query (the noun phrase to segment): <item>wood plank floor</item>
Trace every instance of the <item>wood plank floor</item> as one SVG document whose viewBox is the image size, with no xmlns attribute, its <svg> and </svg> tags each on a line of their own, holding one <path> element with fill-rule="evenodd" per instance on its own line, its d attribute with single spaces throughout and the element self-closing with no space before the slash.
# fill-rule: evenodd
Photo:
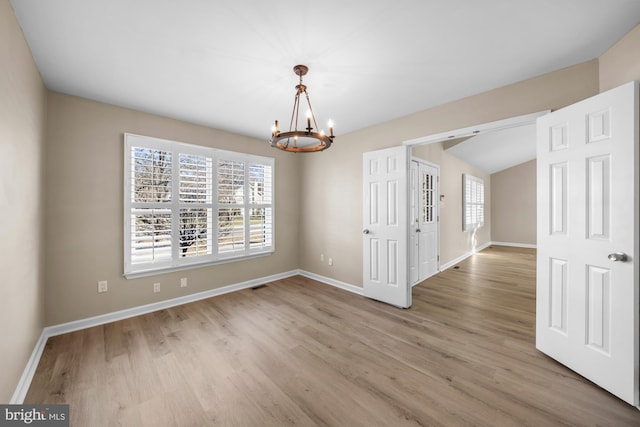
<svg viewBox="0 0 640 427">
<path fill-rule="evenodd" d="M 414 287 L 413 306 L 407 310 L 397 309 L 299 276 L 275 282 L 253 290 L 249 289 L 49 339 L 25 403 L 70 403 L 71 426 L 277 426 L 284 425 L 317 426 L 640 426 L 640 412 L 534 349 L 535 299 L 535 250 L 493 247 Z"/>
</svg>

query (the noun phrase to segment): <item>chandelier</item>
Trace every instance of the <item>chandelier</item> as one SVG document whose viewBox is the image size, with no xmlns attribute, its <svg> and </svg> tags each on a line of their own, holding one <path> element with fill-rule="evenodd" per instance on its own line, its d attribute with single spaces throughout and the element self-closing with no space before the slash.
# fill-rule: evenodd
<svg viewBox="0 0 640 427">
<path fill-rule="evenodd" d="M 280 132 L 277 119 L 272 128 L 270 146 L 286 151 L 295 152 L 313 152 L 325 150 L 330 147 L 334 138 L 332 121 L 328 123 L 330 134 L 326 135 L 323 130 L 314 131 L 314 127 L 318 128 L 315 115 L 312 108 L 307 91 L 307 87 L 302 83 L 302 77 L 308 73 L 308 67 L 304 65 L 297 65 L 293 67 L 294 73 L 299 76 L 299 83 L 296 87 L 296 92 L 290 124 L 288 132 Z M 304 93 L 308 108 L 306 114 L 306 127 L 299 130 L 298 125 L 299 119 L 300 95 Z"/>
</svg>

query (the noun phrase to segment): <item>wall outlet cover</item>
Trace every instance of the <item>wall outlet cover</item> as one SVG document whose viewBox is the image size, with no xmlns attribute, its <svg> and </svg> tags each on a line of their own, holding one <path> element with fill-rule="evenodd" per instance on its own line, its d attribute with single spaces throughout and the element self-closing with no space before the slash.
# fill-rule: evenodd
<svg viewBox="0 0 640 427">
<path fill-rule="evenodd" d="M 108 283 L 105 279 L 105 281 L 98 281 L 98 293 L 103 293 L 108 291 Z"/>
</svg>

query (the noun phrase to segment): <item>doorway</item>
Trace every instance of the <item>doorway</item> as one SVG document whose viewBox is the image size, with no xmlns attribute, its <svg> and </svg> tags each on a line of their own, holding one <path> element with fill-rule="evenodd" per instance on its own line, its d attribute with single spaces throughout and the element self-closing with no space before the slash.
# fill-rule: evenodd
<svg viewBox="0 0 640 427">
<path fill-rule="evenodd" d="M 411 250 L 410 239 L 418 233 L 414 230 L 410 232 L 411 219 L 410 208 L 410 174 L 412 159 L 411 153 L 413 146 L 441 142 L 531 123 L 538 117 L 547 113 L 546 111 L 456 130 L 411 140 L 404 141 L 402 145 L 363 153 L 363 217 L 362 221 L 363 267 L 363 295 L 398 307 L 407 308 L 411 307 L 411 292 L 413 281 L 410 276 Z M 445 253 L 440 244 L 434 244 L 437 252 L 431 255 L 431 260 L 435 256 L 435 269 L 446 268 L 438 261 L 438 256 Z M 434 211 L 439 213 L 443 203 L 438 192 L 432 199 L 436 205 Z M 467 257 L 466 255 L 448 262 L 457 262 Z M 441 231 L 439 228 L 436 242 L 441 240 L 439 236 Z M 459 240 L 454 240 L 455 244 L 459 244 Z M 414 265 L 418 265 L 417 258 Z"/>
</svg>

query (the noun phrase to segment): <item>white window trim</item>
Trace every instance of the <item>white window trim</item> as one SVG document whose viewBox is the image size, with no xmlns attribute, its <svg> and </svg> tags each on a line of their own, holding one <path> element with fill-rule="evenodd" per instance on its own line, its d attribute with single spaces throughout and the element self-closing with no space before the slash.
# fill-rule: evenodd
<svg viewBox="0 0 640 427">
<path fill-rule="evenodd" d="M 484 226 L 485 200 L 485 188 L 483 179 L 465 173 L 463 176 L 462 186 L 463 194 L 462 200 L 463 202 L 462 217 L 463 231 L 471 231 L 480 228 Z M 482 217 L 479 221 L 471 222 L 467 222 L 468 215 L 467 214 L 468 209 L 472 209 L 474 206 L 482 206 Z M 468 183 L 471 183 L 473 188 L 473 183 L 479 184 L 480 191 L 482 192 L 482 202 L 477 202 L 478 195 L 473 193 L 471 194 L 468 193 Z"/>
<path fill-rule="evenodd" d="M 275 250 L 275 158 L 229 151 L 147 136 L 125 133 L 124 140 L 124 276 L 128 279 L 166 273 L 188 269 L 249 259 L 271 255 Z M 213 176 L 217 177 L 217 160 L 245 161 L 245 200 L 241 207 L 245 209 L 244 222 L 245 239 L 244 250 L 218 254 L 217 221 L 218 206 L 226 206 L 218 203 L 217 182 L 216 178 L 212 189 L 213 235 L 213 254 L 187 258 L 179 257 L 179 232 L 177 226 L 172 227 L 172 256 L 170 260 L 136 266 L 131 264 L 131 211 L 132 207 L 131 196 L 132 175 L 131 166 L 131 147 L 142 147 L 172 152 L 172 201 L 165 208 L 171 208 L 173 213 L 179 212 L 179 169 L 178 165 L 179 153 L 204 155 L 213 159 Z M 271 203 L 256 205 L 251 203 L 248 185 L 249 163 L 270 165 L 272 169 Z M 270 208 L 272 217 L 271 234 L 271 246 L 251 249 L 249 236 L 250 220 L 249 210 L 255 206 Z M 227 207 L 238 207 L 238 203 Z"/>
</svg>

